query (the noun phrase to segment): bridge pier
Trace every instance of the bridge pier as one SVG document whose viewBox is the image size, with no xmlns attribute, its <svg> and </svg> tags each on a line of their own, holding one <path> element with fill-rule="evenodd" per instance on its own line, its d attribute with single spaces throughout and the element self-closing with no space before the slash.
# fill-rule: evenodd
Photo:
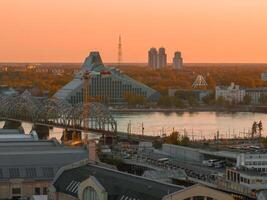
<svg viewBox="0 0 267 200">
<path fill-rule="evenodd" d="M 101 139 L 102 144 L 107 145 L 114 145 L 112 144 L 116 143 L 116 139 L 117 139 L 115 135 L 113 134 L 107 134 L 103 133 Z"/>
<path fill-rule="evenodd" d="M 34 124 L 32 130 L 35 130 L 38 135 L 39 139 L 48 139 L 49 135 L 49 131 L 50 127 L 49 126 L 39 125 Z"/>
<path fill-rule="evenodd" d="M 18 121 L 14 121 L 9 120 L 5 121 L 5 123 L 3 127 L 3 129 L 19 129 L 22 125 L 22 123 Z"/>
<path fill-rule="evenodd" d="M 63 132 L 63 134 L 61 140 L 64 143 L 72 141 L 73 142 L 77 141 L 81 141 L 82 139 L 81 134 L 82 136 L 81 131 L 71 130 L 65 129 Z"/>
</svg>

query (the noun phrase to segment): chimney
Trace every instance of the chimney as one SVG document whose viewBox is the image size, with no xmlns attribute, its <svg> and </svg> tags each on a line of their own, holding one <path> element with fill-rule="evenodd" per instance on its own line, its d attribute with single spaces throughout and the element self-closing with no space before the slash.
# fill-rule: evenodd
<svg viewBox="0 0 267 200">
<path fill-rule="evenodd" d="M 88 143 L 88 161 L 91 162 L 96 162 L 96 141 L 94 140 L 89 140 Z"/>
</svg>

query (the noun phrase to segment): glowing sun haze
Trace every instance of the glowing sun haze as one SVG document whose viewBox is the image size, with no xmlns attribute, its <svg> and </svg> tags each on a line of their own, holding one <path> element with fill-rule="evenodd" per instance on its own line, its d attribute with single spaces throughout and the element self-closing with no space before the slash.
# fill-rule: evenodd
<svg viewBox="0 0 267 200">
<path fill-rule="evenodd" d="M 174 51 L 178 49 L 182 51 L 185 62 L 267 62 L 267 0 L 0 0 L 0 62 L 82 62 L 85 56 L 92 50 L 99 50 L 105 62 L 113 62 L 117 60 L 117 46 L 119 34 L 122 34 L 123 50 L 123 62 L 147 62 L 147 52 L 150 47 L 157 47 L 164 46 L 167 50 L 169 62 L 172 57 Z"/>
</svg>

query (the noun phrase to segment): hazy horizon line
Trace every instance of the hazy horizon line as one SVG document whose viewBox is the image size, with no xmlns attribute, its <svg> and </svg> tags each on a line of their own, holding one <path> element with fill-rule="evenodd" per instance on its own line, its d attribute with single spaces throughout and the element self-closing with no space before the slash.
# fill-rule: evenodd
<svg viewBox="0 0 267 200">
<path fill-rule="evenodd" d="M 83 64 L 83 62 L 63 62 L 65 61 L 43 62 L 34 61 L 12 62 L 13 61 L 1 62 L 0 60 L 0 65 L 7 64 Z M 267 60 L 266 62 L 185 62 L 184 65 L 201 64 L 237 64 L 242 64 L 246 65 L 247 64 L 267 64 Z M 148 65 L 148 63 L 146 62 L 122 62 L 120 63 L 116 62 L 102 62 L 106 65 L 129 65 L 133 64 L 142 65 Z M 173 64 L 171 63 L 167 63 L 168 66 Z"/>
</svg>

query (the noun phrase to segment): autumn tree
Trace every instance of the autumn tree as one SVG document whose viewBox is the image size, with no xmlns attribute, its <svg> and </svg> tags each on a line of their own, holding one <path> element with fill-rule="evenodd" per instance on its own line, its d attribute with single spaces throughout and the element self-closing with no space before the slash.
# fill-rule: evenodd
<svg viewBox="0 0 267 200">
<path fill-rule="evenodd" d="M 262 121 L 259 121 L 258 126 L 259 136 L 261 137 L 262 136 L 261 133 L 263 129 L 263 126 Z"/>
<path fill-rule="evenodd" d="M 173 132 L 168 136 L 167 136 L 165 141 L 167 144 L 171 144 L 178 145 L 180 141 L 180 136 L 179 132 Z"/>
<path fill-rule="evenodd" d="M 139 105 L 144 106 L 147 104 L 147 101 L 146 97 L 142 96 L 143 95 L 138 95 L 131 93 L 126 93 L 124 96 L 124 97 L 127 102 L 129 106 L 135 106 Z"/>
<path fill-rule="evenodd" d="M 258 129 L 258 126 L 257 122 L 254 121 L 252 127 L 252 129 L 251 132 L 252 130 L 251 135 L 252 133 L 251 137 L 254 138 L 257 133 Z"/>
</svg>

